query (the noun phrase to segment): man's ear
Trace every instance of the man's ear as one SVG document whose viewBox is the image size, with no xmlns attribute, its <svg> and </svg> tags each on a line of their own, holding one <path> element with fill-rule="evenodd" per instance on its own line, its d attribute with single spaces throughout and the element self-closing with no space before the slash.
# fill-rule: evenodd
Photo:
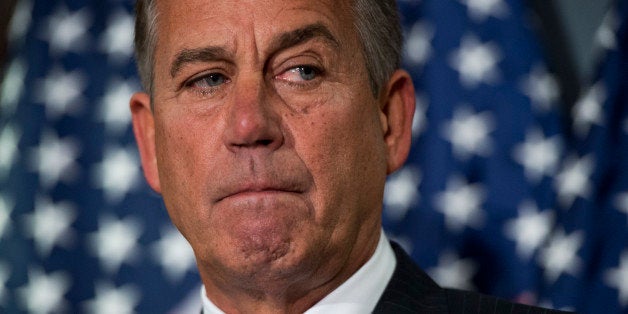
<svg viewBox="0 0 628 314">
<path fill-rule="evenodd" d="M 132 115 L 133 129 L 140 154 L 144 175 L 148 183 L 157 193 L 161 193 L 157 162 L 156 158 L 155 141 L 155 133 L 154 118 L 151 107 L 150 96 L 145 93 L 135 93 L 130 100 L 130 108 Z"/>
<path fill-rule="evenodd" d="M 387 174 L 394 172 L 402 166 L 406 160 L 410 150 L 412 135 L 412 121 L 415 110 L 415 92 L 412 80 L 409 74 L 403 70 L 397 70 L 392 75 L 382 95 L 381 104 L 382 104 L 381 113 L 382 125 L 384 132 L 384 138 L 387 148 L 388 159 L 387 162 Z"/>
</svg>

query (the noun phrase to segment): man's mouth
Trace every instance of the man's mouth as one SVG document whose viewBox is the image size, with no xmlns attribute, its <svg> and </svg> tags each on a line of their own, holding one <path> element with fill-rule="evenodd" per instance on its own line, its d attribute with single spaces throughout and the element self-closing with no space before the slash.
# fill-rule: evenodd
<svg viewBox="0 0 628 314">
<path fill-rule="evenodd" d="M 248 196 L 255 197 L 272 196 L 277 194 L 290 193 L 294 194 L 303 193 L 304 189 L 297 184 L 289 183 L 256 184 L 244 184 L 237 186 L 221 189 L 225 192 L 220 194 L 216 201 L 216 203 L 229 198 L 238 197 L 246 197 Z"/>
</svg>

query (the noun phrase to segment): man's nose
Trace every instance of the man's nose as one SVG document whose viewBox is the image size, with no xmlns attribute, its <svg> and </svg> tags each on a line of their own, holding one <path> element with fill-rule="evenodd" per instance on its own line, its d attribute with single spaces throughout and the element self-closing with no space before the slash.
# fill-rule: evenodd
<svg viewBox="0 0 628 314">
<path fill-rule="evenodd" d="M 231 151 L 235 153 L 240 153 L 245 151 L 262 150 L 275 150 L 281 146 L 284 140 L 281 127 L 281 117 L 271 103 L 269 95 L 270 91 L 265 90 L 263 79 L 250 79 L 248 80 L 239 82 L 236 87 L 232 102 L 229 106 L 226 119 L 226 125 L 223 136 L 223 141 L 226 147 Z"/>
</svg>

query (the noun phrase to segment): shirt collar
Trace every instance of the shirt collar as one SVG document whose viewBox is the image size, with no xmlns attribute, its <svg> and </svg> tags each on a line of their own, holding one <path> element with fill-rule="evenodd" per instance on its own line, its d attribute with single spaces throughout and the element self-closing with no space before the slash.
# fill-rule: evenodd
<svg viewBox="0 0 628 314">
<path fill-rule="evenodd" d="M 384 291 L 393 274 L 396 264 L 396 260 L 391 246 L 387 238 L 382 230 L 377 247 L 372 257 L 355 273 L 350 278 L 304 313 L 307 314 L 340 313 L 352 314 L 353 313 L 369 313 L 373 311 Z M 202 287 L 201 292 L 204 314 L 224 314 L 206 295 L 204 286 Z"/>
</svg>

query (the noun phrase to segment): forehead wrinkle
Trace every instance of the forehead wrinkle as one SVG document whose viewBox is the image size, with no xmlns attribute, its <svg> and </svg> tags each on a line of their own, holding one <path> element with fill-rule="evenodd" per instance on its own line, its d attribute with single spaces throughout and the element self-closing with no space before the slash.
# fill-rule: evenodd
<svg viewBox="0 0 628 314">
<path fill-rule="evenodd" d="M 229 59 L 232 55 L 225 48 L 217 46 L 209 46 L 205 47 L 196 48 L 188 49 L 183 49 L 177 53 L 175 58 L 171 65 L 170 70 L 170 74 L 173 78 L 185 65 L 192 63 L 201 62 L 209 62 Z"/>
<path fill-rule="evenodd" d="M 323 24 L 319 22 L 319 23 L 310 24 L 291 31 L 279 34 L 271 42 L 269 51 L 274 52 L 284 50 L 298 45 L 314 39 L 322 39 L 328 43 L 336 49 L 340 49 L 340 43 L 328 28 Z"/>
</svg>

